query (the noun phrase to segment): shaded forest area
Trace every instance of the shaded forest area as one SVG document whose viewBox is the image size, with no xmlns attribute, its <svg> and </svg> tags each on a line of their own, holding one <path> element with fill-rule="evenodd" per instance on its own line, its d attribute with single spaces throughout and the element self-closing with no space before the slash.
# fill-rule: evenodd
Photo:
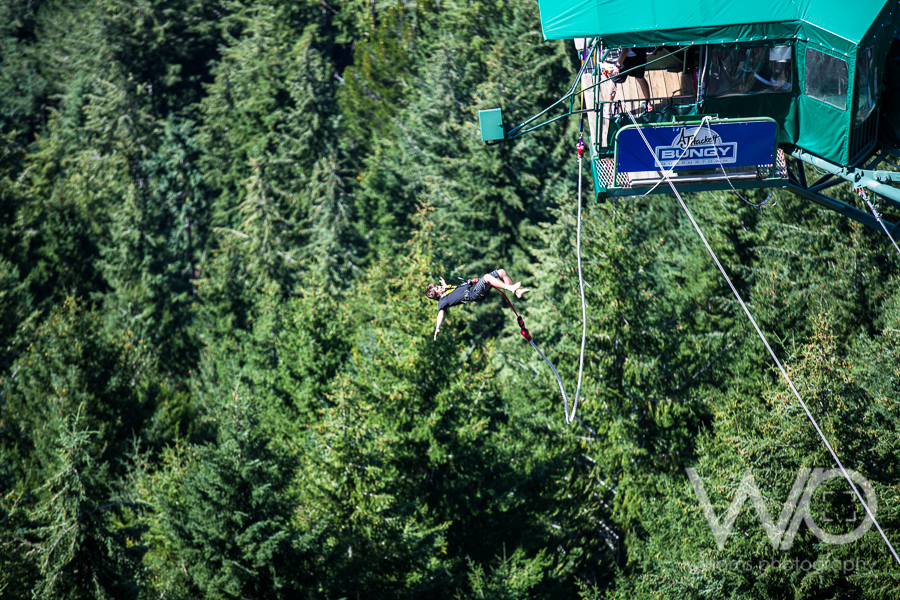
<svg viewBox="0 0 900 600">
<path fill-rule="evenodd" d="M 290 0 L 0 0 L 0 595 L 6 598 L 893 598 L 900 574 L 874 528 L 852 545 L 825 544 L 803 523 L 790 550 L 774 549 L 748 501 L 724 547 L 719 549 L 684 469 L 696 468 L 721 519 L 749 468 L 776 520 L 800 468 L 832 468 L 831 460 L 671 196 L 586 203 L 583 252 L 589 320 L 581 425 L 566 426 L 553 375 L 521 338 L 500 296 L 454 314 L 433 342 L 435 305 L 422 295 L 426 282 L 505 268 L 534 291 L 518 304 L 535 338 L 574 389 L 581 327 L 574 245 L 577 123 L 559 123 L 506 145 L 484 147 L 477 133 L 477 110 L 502 106 L 510 124 L 535 113 L 564 92 L 579 67 L 571 43 L 542 41 L 536 1 Z M 873 483 L 881 527 L 899 544 L 900 261 L 885 237 L 780 191 L 762 212 L 729 193 L 694 194 L 687 201 L 843 462 Z M 812 514 L 831 515 L 830 533 L 852 531 L 859 508 L 833 479 L 812 499 Z M 853 562 L 853 568 L 797 567 L 816 560 Z"/>
</svg>

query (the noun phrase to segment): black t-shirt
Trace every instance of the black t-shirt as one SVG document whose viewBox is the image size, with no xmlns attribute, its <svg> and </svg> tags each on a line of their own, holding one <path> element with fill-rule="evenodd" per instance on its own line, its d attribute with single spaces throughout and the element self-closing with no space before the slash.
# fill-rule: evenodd
<svg viewBox="0 0 900 600">
<path fill-rule="evenodd" d="M 449 293 L 445 294 L 439 299 L 438 304 L 439 310 L 443 310 L 453 306 L 471 301 L 467 299 L 467 292 L 471 286 L 468 284 L 462 284 Z"/>
</svg>

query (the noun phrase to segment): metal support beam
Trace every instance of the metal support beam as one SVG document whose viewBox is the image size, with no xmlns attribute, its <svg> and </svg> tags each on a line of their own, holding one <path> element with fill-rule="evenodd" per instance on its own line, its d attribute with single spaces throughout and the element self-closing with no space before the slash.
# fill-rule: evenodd
<svg viewBox="0 0 900 600">
<path fill-rule="evenodd" d="M 844 183 L 841 179 L 834 178 L 830 175 L 826 177 L 821 179 L 815 184 L 809 187 L 810 191 L 819 192 L 839 184 Z"/>
<path fill-rule="evenodd" d="M 804 164 L 799 159 L 794 159 L 796 164 L 798 173 L 797 173 L 800 183 L 805 187 L 809 187 L 806 175 Z"/>
<path fill-rule="evenodd" d="M 900 209 L 900 189 L 887 185 L 882 182 L 895 181 L 900 181 L 900 173 L 887 171 L 878 171 L 841 167 L 798 148 L 794 148 L 789 153 L 793 157 L 852 183 L 854 187 L 868 189 L 889 201 L 895 208 Z M 838 202 L 830 199 L 833 202 Z"/>
<path fill-rule="evenodd" d="M 882 233 L 882 228 L 878 221 L 872 214 L 860 210 L 847 204 L 824 195 L 810 190 L 799 185 L 794 180 L 787 185 L 787 189 L 801 197 L 812 201 L 824 207 L 835 211 L 846 217 L 856 221 Z M 897 225 L 882 219 L 882 221 L 893 237 L 898 230 Z"/>
</svg>

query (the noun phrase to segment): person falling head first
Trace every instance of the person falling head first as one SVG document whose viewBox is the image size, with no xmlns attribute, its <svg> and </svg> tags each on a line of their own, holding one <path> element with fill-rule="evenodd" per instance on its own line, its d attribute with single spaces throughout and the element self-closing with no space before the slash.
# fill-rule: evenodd
<svg viewBox="0 0 900 600">
<path fill-rule="evenodd" d="M 438 311 L 434 336 L 435 340 L 445 319 L 449 312 L 450 307 L 471 302 L 478 302 L 484 299 L 492 288 L 497 288 L 515 293 L 517 298 L 521 298 L 531 290 L 520 287 L 522 282 L 514 283 L 505 270 L 501 268 L 486 274 L 480 279 L 472 283 L 465 283 L 458 286 L 448 286 L 441 276 L 439 285 L 433 283 L 426 286 L 425 296 L 430 299 L 438 301 Z"/>
</svg>

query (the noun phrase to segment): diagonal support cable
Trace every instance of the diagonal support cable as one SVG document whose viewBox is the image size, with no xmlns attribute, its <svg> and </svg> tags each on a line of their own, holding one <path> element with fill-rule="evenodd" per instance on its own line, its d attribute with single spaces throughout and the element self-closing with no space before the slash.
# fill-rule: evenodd
<svg viewBox="0 0 900 600">
<path fill-rule="evenodd" d="M 857 188 L 857 194 L 865 201 L 869 208 L 899 254 L 900 254 L 900 248 L 887 228 L 881 218 L 881 215 L 871 201 L 868 193 L 862 188 Z"/>
<path fill-rule="evenodd" d="M 666 180 L 680 204 L 722 275 L 778 368 L 781 375 L 787 383 L 837 465 L 869 517 L 872 521 L 899 566 L 900 559 L 886 535 L 854 483 L 814 417 L 801 397 L 780 361 L 776 355 L 723 267 L 678 191 L 666 172 L 663 173 Z M 635 120 L 630 111 L 626 111 L 634 124 L 661 171 L 663 170 L 641 128 Z"/>
</svg>

